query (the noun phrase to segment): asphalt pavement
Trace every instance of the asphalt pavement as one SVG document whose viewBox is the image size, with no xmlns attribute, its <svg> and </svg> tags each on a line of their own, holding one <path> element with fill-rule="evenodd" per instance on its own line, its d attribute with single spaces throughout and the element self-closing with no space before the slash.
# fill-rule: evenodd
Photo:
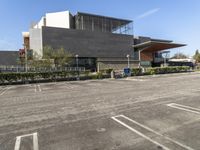
<svg viewBox="0 0 200 150">
<path fill-rule="evenodd" d="M 0 150 L 200 150 L 200 97 L 200 73 L 189 73 L 181 74 L 141 77 L 133 77 L 121 79 L 111 79 L 45 83 L 4 86 L 0 86 Z"/>
</svg>

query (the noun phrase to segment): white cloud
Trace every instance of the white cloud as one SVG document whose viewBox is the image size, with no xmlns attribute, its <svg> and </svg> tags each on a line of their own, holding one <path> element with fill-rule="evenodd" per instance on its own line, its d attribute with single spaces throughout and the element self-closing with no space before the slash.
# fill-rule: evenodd
<svg viewBox="0 0 200 150">
<path fill-rule="evenodd" d="M 135 18 L 137 19 L 141 19 L 149 16 L 159 11 L 161 9 L 159 8 L 154 8 L 156 9 L 152 9 L 150 10 L 145 12 L 137 17 Z"/>
</svg>

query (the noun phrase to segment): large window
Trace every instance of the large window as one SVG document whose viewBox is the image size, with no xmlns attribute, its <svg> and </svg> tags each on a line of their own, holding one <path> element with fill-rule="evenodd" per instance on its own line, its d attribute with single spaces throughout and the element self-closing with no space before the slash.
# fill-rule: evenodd
<svg viewBox="0 0 200 150">
<path fill-rule="evenodd" d="M 78 66 L 80 67 L 84 67 L 87 71 L 87 69 L 92 70 L 96 70 L 96 58 L 91 58 L 81 57 L 79 58 L 78 59 Z M 69 66 L 73 67 L 76 67 L 77 65 L 76 58 L 75 58 L 71 61 L 71 65 Z"/>
<path fill-rule="evenodd" d="M 86 30 L 97 31 L 106 32 L 122 34 L 127 34 L 132 35 L 133 33 L 133 22 L 129 20 L 118 19 L 114 18 L 101 16 L 93 15 L 82 13 L 78 13 L 75 17 L 75 23 L 76 29 Z"/>
</svg>

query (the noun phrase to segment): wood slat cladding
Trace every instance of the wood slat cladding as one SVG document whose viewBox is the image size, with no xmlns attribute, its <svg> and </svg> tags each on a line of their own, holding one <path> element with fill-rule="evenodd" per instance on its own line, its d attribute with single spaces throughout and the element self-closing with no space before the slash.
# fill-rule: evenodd
<svg viewBox="0 0 200 150">
<path fill-rule="evenodd" d="M 147 52 L 143 51 L 145 52 L 141 52 L 141 61 L 153 61 L 153 53 L 151 52 Z"/>
</svg>

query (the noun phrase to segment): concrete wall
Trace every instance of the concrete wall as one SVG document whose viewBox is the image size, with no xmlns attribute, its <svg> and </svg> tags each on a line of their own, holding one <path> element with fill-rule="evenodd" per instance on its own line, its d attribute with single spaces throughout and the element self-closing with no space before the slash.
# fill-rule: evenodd
<svg viewBox="0 0 200 150">
<path fill-rule="evenodd" d="M 41 27 L 46 25 L 46 21 L 45 17 L 40 18 L 42 19 L 32 28 L 43 28 Z"/>
<path fill-rule="evenodd" d="M 67 28 L 69 29 L 70 28 L 70 24 L 71 16 L 69 11 L 62 11 L 64 12 L 49 13 L 46 14 L 46 26 L 51 27 Z"/>
<path fill-rule="evenodd" d="M 122 70 L 125 68 L 127 68 L 127 62 L 117 61 L 118 62 L 114 61 L 107 61 L 105 62 L 97 62 L 97 71 L 107 69 Z M 130 68 L 137 68 L 139 66 L 139 62 L 135 61 L 134 62 L 130 62 L 130 65 L 129 63 Z"/>
<path fill-rule="evenodd" d="M 17 66 L 18 65 L 17 61 L 19 58 L 19 51 L 1 51 L 0 49 L 0 66 Z"/>
<path fill-rule="evenodd" d="M 118 57 L 125 58 L 128 53 L 132 58 L 133 56 L 133 50 L 132 46 L 133 42 L 133 36 L 129 35 L 115 34 L 109 33 L 95 32 L 84 30 L 65 29 L 59 28 L 44 27 L 42 28 L 43 40 L 43 46 L 51 46 L 51 47 L 56 49 L 57 48 L 63 47 L 74 55 L 77 54 L 81 57 Z"/>
<path fill-rule="evenodd" d="M 42 46 L 42 29 L 36 29 L 32 28 L 34 29 L 30 29 L 30 49 L 33 49 L 33 54 L 35 58 L 40 59 L 41 59 L 43 55 Z"/>
</svg>

